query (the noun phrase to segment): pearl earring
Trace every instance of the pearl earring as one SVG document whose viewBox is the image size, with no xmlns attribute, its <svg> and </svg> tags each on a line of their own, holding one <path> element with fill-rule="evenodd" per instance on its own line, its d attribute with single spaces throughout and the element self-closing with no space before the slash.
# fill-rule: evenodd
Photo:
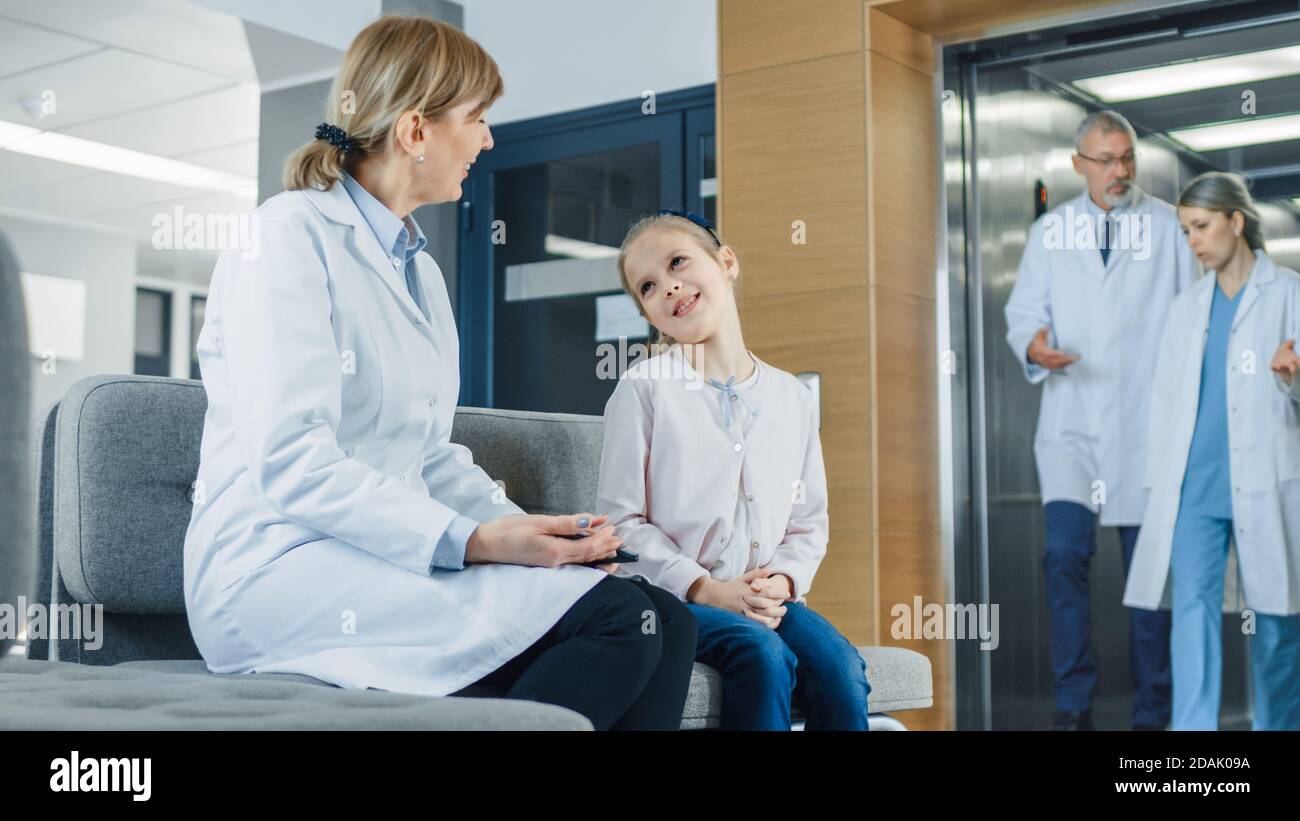
<svg viewBox="0 0 1300 821">
<path fill-rule="evenodd" d="M 416 157 L 416 162 L 417 164 L 421 164 L 423 163 L 425 159 L 423 154 L 421 154 Z"/>
</svg>

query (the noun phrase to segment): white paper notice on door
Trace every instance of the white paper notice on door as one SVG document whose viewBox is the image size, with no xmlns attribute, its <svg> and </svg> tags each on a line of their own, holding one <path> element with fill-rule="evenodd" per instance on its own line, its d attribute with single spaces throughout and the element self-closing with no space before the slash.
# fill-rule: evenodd
<svg viewBox="0 0 1300 821">
<path fill-rule="evenodd" d="M 636 305 L 628 294 L 616 294 L 596 297 L 596 320 L 595 341 L 617 341 L 620 337 L 631 339 L 649 337 L 650 325 L 640 314 Z"/>
</svg>

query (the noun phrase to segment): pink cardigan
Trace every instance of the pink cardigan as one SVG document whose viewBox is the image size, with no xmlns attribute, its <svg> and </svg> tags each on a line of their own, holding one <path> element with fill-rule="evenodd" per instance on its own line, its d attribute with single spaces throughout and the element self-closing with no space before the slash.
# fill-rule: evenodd
<svg viewBox="0 0 1300 821">
<path fill-rule="evenodd" d="M 827 489 L 813 395 L 796 377 L 757 359 L 757 378 L 733 387 L 736 399 L 703 381 L 676 345 L 663 354 L 640 361 L 621 377 L 605 409 L 604 438 L 596 513 L 605 513 L 628 548 L 640 554 L 639 562 L 620 565 L 618 576 L 640 575 L 684 600 L 688 589 L 721 555 L 732 530 L 738 492 L 745 492 L 751 537 L 749 569 L 763 566 L 788 575 L 793 582 L 792 600 L 805 601 L 817 569 L 826 552 L 828 536 Z M 730 404 L 730 427 L 724 427 L 723 403 Z"/>
</svg>

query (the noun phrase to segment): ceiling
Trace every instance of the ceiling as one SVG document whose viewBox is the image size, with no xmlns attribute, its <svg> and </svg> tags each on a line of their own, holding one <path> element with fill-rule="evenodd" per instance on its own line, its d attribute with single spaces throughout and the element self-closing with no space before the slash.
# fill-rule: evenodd
<svg viewBox="0 0 1300 821">
<path fill-rule="evenodd" d="M 1034 63 L 1028 70 L 1039 77 L 1073 89 L 1076 80 L 1152 67 L 1292 46 L 1300 42 L 1300 20 L 1278 21 L 1268 25 L 1188 37 L 1186 28 L 1165 18 L 1161 41 L 1049 58 Z M 1102 104 L 1121 112 L 1140 129 L 1159 135 L 1193 126 L 1247 119 L 1242 107 L 1248 91 L 1253 98 L 1256 118 L 1300 113 L 1300 73 L 1283 77 L 1233 84 L 1175 94 Z M 1203 166 L 1243 174 L 1252 180 L 1256 196 L 1263 199 L 1300 196 L 1300 138 L 1208 151 L 1184 152 Z"/>
<path fill-rule="evenodd" d="M 265 86 L 292 85 L 295 79 L 331 71 L 343 56 L 339 50 L 190 3 L 173 0 L 117 0 L 113 2 L 0 0 L 0 121 L 45 130 L 193 164 L 256 180 L 260 96 Z M 0 212 L 84 225 L 147 239 L 153 234 L 153 217 L 179 206 L 187 212 L 230 214 L 251 212 L 256 199 L 148 179 L 0 149 Z M 54 107 L 42 117 L 41 100 L 52 92 Z"/>
</svg>

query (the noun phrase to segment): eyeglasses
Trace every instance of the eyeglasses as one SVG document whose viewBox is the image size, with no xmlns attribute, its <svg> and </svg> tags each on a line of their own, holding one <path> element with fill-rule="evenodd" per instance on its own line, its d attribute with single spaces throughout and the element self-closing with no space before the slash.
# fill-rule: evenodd
<svg viewBox="0 0 1300 821">
<path fill-rule="evenodd" d="M 1138 152 L 1131 150 L 1117 158 L 1106 154 L 1101 157 L 1091 157 L 1078 152 L 1078 156 L 1082 158 L 1101 165 L 1104 167 L 1109 167 L 1118 162 L 1126 166 L 1130 166 L 1134 165 L 1138 157 Z"/>
<path fill-rule="evenodd" d="M 657 216 L 671 215 L 686 219 L 707 231 L 715 243 L 715 246 L 720 248 L 722 245 L 712 225 L 704 218 L 688 210 L 672 209 L 663 209 L 658 212 Z"/>
</svg>

